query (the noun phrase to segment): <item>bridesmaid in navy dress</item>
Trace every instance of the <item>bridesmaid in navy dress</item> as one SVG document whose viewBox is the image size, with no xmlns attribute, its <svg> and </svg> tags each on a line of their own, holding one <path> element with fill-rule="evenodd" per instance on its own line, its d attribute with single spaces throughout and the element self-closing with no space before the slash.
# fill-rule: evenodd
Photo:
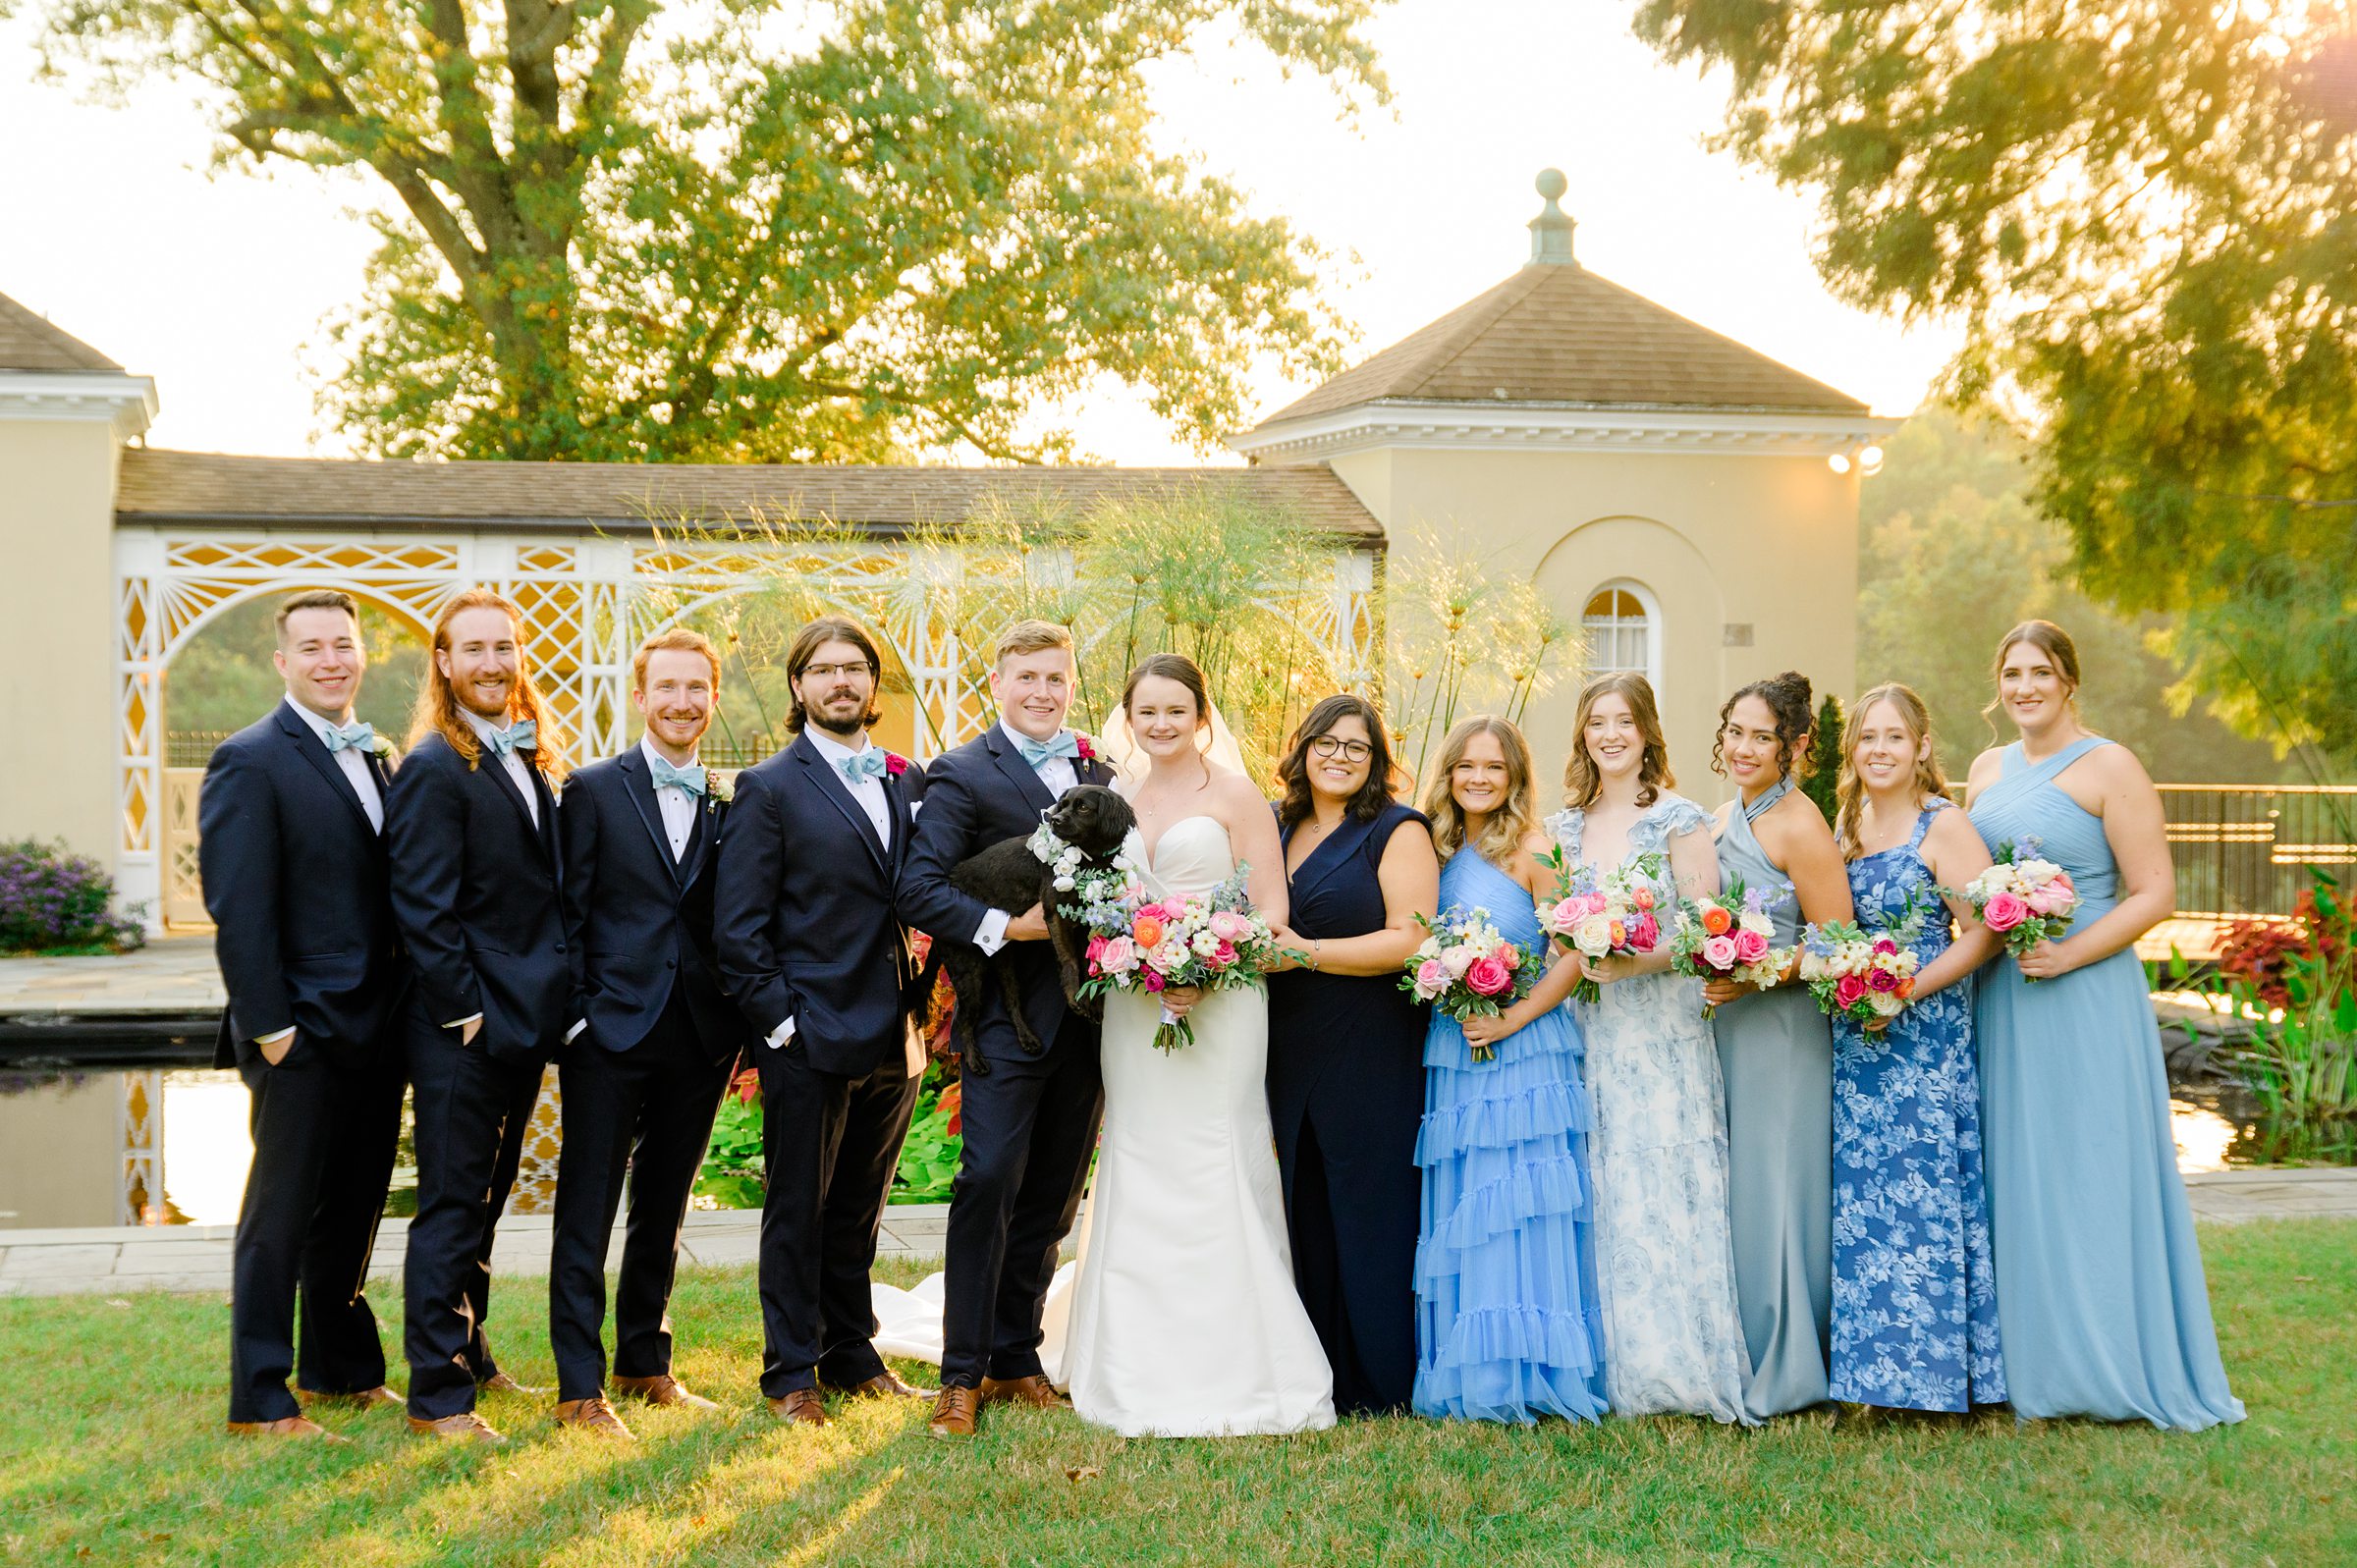
<svg viewBox="0 0 2357 1568">
<path fill-rule="evenodd" d="M 1985 1149 L 2006 1382 L 2018 1417 L 2078 1416 L 2193 1431 L 2244 1419 L 2222 1368 L 2188 1201 L 2175 1162 L 2164 1055 L 2134 941 L 2173 910 L 2174 889 L 2162 804 L 2143 768 L 2127 749 L 2085 730 L 2074 708 L 2080 673 L 2074 647 L 2060 627 L 2036 620 L 2009 631 L 1998 650 L 1998 698 L 2021 738 L 1975 760 L 1967 802 L 1974 825 L 1990 846 L 2030 841 L 2071 875 L 2081 900 L 2065 938 L 1991 963 L 1976 988 L 1975 1026 L 1981 1056 Z"/>
<path fill-rule="evenodd" d="M 1997 950 L 1997 943 L 1962 897 L 1942 899 L 1941 887 L 1960 888 L 1989 867 L 1991 856 L 1970 823 L 1948 800 L 1923 702 L 1909 687 L 1891 682 L 1869 690 L 1852 708 L 1842 740 L 1836 828 L 1860 922 L 1872 931 L 1895 926 L 1914 909 L 1924 914 L 1914 990 L 1905 1008 L 1879 1030 L 1837 1021 L 1834 1069 L 1832 1398 L 1863 1405 L 1954 1413 L 2006 1400 L 1981 1141 L 1980 1091 L 1971 1031 L 1971 974 Z M 1964 933 L 1950 942 L 1951 913 Z"/>
<path fill-rule="evenodd" d="M 1344 693 L 1319 703 L 1295 731 L 1278 771 L 1291 927 L 1281 940 L 1307 955 L 1307 962 L 1271 975 L 1267 1082 L 1297 1286 L 1333 1370 L 1337 1413 L 1373 1415 L 1406 1410 L 1416 1371 L 1414 1271 L 1421 1181 L 1414 1158 L 1424 1096 L 1423 1051 L 1429 1011 L 1398 987 L 1400 970 L 1425 934 L 1415 918 L 1437 910 L 1439 866 L 1425 818 L 1391 794 L 1398 775 L 1379 709 L 1365 699 Z"/>
</svg>

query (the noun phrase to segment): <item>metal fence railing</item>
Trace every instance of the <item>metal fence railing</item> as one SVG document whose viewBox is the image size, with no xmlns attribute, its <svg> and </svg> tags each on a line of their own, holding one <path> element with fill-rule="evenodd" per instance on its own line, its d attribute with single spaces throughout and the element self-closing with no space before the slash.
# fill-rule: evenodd
<svg viewBox="0 0 2357 1568">
<path fill-rule="evenodd" d="M 2308 867 L 2321 867 L 2345 881 L 2357 863 L 2357 785 L 2161 784 L 2175 876 L 2179 918 L 2221 920 L 2263 915 L 2289 916 L 2299 893 L 2312 886 Z"/>
<path fill-rule="evenodd" d="M 166 767 L 171 768 L 202 768 L 206 766 L 213 750 L 233 732 L 226 730 L 175 730 L 166 732 Z"/>
</svg>

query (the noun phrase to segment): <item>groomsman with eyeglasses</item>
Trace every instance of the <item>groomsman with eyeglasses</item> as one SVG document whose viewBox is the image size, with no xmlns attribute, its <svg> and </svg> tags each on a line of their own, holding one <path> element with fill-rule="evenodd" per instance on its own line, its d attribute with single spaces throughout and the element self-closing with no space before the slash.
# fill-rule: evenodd
<svg viewBox="0 0 2357 1568">
<path fill-rule="evenodd" d="M 199 796 L 200 875 L 228 998 L 214 1064 L 237 1069 L 249 1090 L 253 1153 L 234 1241 L 229 1429 L 234 1433 L 342 1441 L 303 1414 L 301 1405 L 393 1406 L 378 1326 L 363 1286 L 396 1154 L 404 1087 L 402 1053 L 393 1020 L 410 982 L 388 896 L 383 804 L 392 780 L 390 751 L 353 712 L 366 665 L 355 599 L 338 591 L 312 591 L 289 597 L 278 610 L 276 667 L 287 684 L 283 703 L 221 744 L 209 760 Z M 295 1350 L 299 1296 L 301 1353 Z"/>
<path fill-rule="evenodd" d="M 406 1015 L 405 1036 L 413 1099 L 419 1200 L 408 1236 L 405 1287 L 410 1424 L 421 1435 L 497 1444 L 506 1439 L 475 1411 L 478 1389 L 534 1394 L 497 1367 L 485 1335 L 494 1231 L 520 1166 L 523 1139 L 548 1059 L 579 1028 L 577 955 L 565 940 L 556 784 L 565 771 L 564 741 L 529 672 L 518 607 L 492 590 L 476 587 L 454 598 L 437 620 L 407 758 L 395 781 L 387 808 L 392 902 L 418 976 Z"/>
<path fill-rule="evenodd" d="M 761 1043 L 751 1048 L 761 1075 L 767 1182 L 761 1227 L 759 1275 L 765 1345 L 761 1388 L 775 1417 L 795 1425 L 827 1426 L 823 1391 L 867 1398 L 928 1398 L 886 1367 L 875 1347 L 870 1275 L 884 1208 L 922 1077 L 923 1056 L 911 1024 L 914 968 L 907 930 L 894 911 L 894 888 L 908 850 L 918 776 L 907 761 L 882 750 L 867 733 L 879 720 L 880 658 L 874 637 L 849 618 L 823 617 L 800 629 L 788 651 L 793 744 L 740 776 L 723 838 L 716 892 L 716 940 L 725 981 Z"/>
<path fill-rule="evenodd" d="M 571 776 L 561 816 L 567 939 L 582 956 L 584 1033 L 560 1055 L 562 1130 L 551 1269 L 551 1341 L 558 1372 L 558 1422 L 615 1439 L 631 1439 L 606 1389 L 654 1405 L 714 1409 L 672 1376 L 672 1336 L 667 1313 L 684 1220 L 718 1108 L 750 1031 L 722 989 L 711 950 L 714 850 L 726 810 L 717 781 L 698 760 L 698 746 L 716 712 L 720 658 L 707 637 L 679 627 L 649 638 L 633 656 L 631 700 L 646 725 L 639 745 Z M 615 1305 L 616 1340 L 610 1386 L 604 1357 L 605 1261 L 628 1169 L 629 1215 Z"/>
</svg>

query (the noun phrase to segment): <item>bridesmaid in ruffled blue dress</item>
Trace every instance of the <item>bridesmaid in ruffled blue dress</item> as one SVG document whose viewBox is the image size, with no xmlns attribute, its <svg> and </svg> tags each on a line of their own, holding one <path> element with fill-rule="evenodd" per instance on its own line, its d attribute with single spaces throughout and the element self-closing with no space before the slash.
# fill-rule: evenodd
<svg viewBox="0 0 2357 1568">
<path fill-rule="evenodd" d="M 1990 866 L 1990 851 L 1947 796 L 1923 702 L 1909 687 L 1891 682 L 1869 690 L 1852 709 L 1842 740 L 1836 827 L 1860 922 L 1871 930 L 1896 927 L 1913 910 L 1923 913 L 1915 984 L 1907 1006 L 1879 1030 L 1838 1021 L 1835 1027 L 1832 1398 L 1856 1404 L 1955 1413 L 2006 1400 L 1982 1155 L 1979 1083 L 1971 1031 L 1971 974 L 1997 950 L 1997 942 L 1962 898 L 1942 899 L 1941 887 L 1960 888 Z M 1965 934 L 1950 941 L 1951 912 Z"/>
<path fill-rule="evenodd" d="M 1419 1360 L 1412 1406 L 1421 1415 L 1529 1424 L 1546 1415 L 1592 1421 L 1607 1412 L 1588 1189 L 1586 1102 L 1580 1079 L 1580 1037 L 1566 999 L 1579 974 L 1575 959 L 1557 959 L 1528 995 L 1500 1015 L 1457 1022 L 1435 1009 L 1426 1040 L 1427 1097 L 1416 1156 L 1423 1172 L 1423 1224 L 1416 1265 Z M 1482 909 L 1507 939 L 1535 954 L 1549 951 L 1533 895 L 1553 889 L 1554 874 L 1535 857 L 1549 845 L 1533 821 L 1530 757 L 1518 729 L 1501 718 L 1476 718 L 1458 725 L 1447 737 L 1425 806 L 1443 861 L 1440 886 L 1441 911 Z M 1493 1059 L 1475 1062 L 1468 1045 L 1490 1046 Z"/>
<path fill-rule="evenodd" d="M 2085 1416 L 2194 1431 L 2244 1418 L 2222 1369 L 2188 1202 L 2174 1158 L 2164 1058 L 2134 942 L 2173 908 L 2174 887 L 2159 794 L 2131 752 L 2084 730 L 2074 708 L 2080 671 L 2070 638 L 2051 622 L 2031 621 L 2005 635 L 1997 660 L 1998 698 L 2022 738 L 1975 759 L 1967 803 L 1974 825 L 1991 847 L 2033 840 L 2071 875 L 2081 900 L 2067 935 L 2015 958 L 2000 955 L 1980 978 L 1974 1010 L 1983 1085 L 1984 1137 L 2006 1381 L 2018 1417 Z"/>
</svg>

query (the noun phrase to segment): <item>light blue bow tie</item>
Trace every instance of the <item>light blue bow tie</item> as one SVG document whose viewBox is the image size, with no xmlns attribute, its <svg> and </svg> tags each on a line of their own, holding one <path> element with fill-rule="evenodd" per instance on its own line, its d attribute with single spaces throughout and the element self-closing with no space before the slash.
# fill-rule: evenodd
<svg viewBox="0 0 2357 1568">
<path fill-rule="evenodd" d="M 852 756 L 838 759 L 838 765 L 848 784 L 855 787 L 863 779 L 881 778 L 887 772 L 888 756 L 882 748 L 872 746 Z"/>
<path fill-rule="evenodd" d="M 677 786 L 689 795 L 700 797 L 707 793 L 706 770 L 702 764 L 691 764 L 685 767 L 676 767 L 661 757 L 655 757 L 651 760 L 651 777 L 654 787 L 658 788 L 668 785 Z"/>
<path fill-rule="evenodd" d="M 518 751 L 536 751 L 536 723 L 527 720 L 519 722 L 503 730 L 495 729 L 488 731 L 484 737 L 496 755 L 504 757 Z"/>
<path fill-rule="evenodd" d="M 327 726 L 324 735 L 326 745 L 331 754 L 347 749 L 358 749 L 366 751 L 372 748 L 375 735 L 372 725 L 363 721 L 350 724 Z"/>
<path fill-rule="evenodd" d="M 1079 755 L 1077 734 L 1069 730 L 1063 730 L 1049 740 L 1041 741 L 1025 736 L 1018 737 L 1019 749 L 1027 764 L 1036 769 L 1053 757 L 1076 761 Z"/>
</svg>

